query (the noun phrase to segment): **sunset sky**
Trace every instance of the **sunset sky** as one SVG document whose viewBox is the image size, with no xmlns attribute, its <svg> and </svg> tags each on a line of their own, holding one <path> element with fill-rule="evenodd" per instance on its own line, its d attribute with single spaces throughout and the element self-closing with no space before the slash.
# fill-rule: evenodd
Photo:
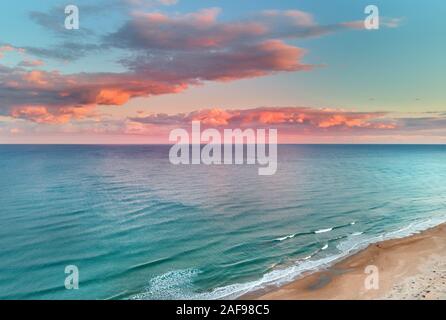
<svg viewBox="0 0 446 320">
<path fill-rule="evenodd" d="M 180 127 L 188 128 L 193 120 L 200 120 L 205 127 L 278 128 L 280 143 L 446 143 L 446 92 L 445 87 L 446 53 L 446 3 L 439 1 L 393 0 L 374 1 L 348 0 L 242 0 L 114 0 L 94 1 L 26 0 L 0 3 L 0 143 L 167 143 L 170 130 Z M 364 30 L 363 23 L 365 17 L 364 8 L 371 3 L 380 9 L 380 30 Z M 66 30 L 64 7 L 69 4 L 78 5 L 80 12 L 80 30 Z"/>
</svg>

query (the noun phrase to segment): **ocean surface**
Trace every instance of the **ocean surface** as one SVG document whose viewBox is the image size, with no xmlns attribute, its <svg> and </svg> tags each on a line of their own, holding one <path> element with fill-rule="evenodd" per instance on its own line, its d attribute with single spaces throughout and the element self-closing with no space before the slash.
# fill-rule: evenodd
<svg viewBox="0 0 446 320">
<path fill-rule="evenodd" d="M 207 299 L 236 298 L 245 293 L 265 287 L 281 285 L 298 277 L 302 272 L 323 268 L 371 243 L 386 239 L 402 237 L 446 221 L 446 146 L 344 145 L 279 146 L 277 174 L 270 176 L 258 176 L 258 166 L 237 165 L 227 166 L 171 165 L 168 158 L 169 146 L 0 146 L 0 299 Z M 65 290 L 66 265 L 76 265 L 79 270 L 79 290 Z"/>
</svg>

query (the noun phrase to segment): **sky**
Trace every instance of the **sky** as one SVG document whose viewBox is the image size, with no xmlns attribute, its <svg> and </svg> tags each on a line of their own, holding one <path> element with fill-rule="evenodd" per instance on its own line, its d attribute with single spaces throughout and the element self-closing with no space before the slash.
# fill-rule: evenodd
<svg viewBox="0 0 446 320">
<path fill-rule="evenodd" d="M 446 91 L 444 87 L 446 40 L 445 2 L 440 1 L 390 0 L 242 0 L 133 0 L 45 1 L 0 2 L 0 143 L 99 143 L 167 143 L 170 131 L 177 128 L 190 128 L 192 120 L 200 120 L 204 128 L 276 128 L 281 143 L 446 143 Z M 368 30 L 364 27 L 365 9 L 370 3 L 378 7 L 380 22 L 379 29 Z M 79 30 L 65 29 L 65 7 L 70 4 L 79 7 Z"/>
</svg>

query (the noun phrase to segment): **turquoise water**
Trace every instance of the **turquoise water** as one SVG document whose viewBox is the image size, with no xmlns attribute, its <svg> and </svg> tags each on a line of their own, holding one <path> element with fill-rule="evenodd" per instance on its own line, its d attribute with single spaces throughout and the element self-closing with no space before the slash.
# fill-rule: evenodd
<svg viewBox="0 0 446 320">
<path fill-rule="evenodd" d="M 170 299 L 174 298 L 197 299 L 235 298 L 249 291 L 290 281 L 306 270 L 317 270 L 350 253 L 379 240 L 404 236 L 446 221 L 446 146 L 323 146 L 279 146 L 278 170 L 275 176 L 259 176 L 255 166 L 173 166 L 168 161 L 168 146 L 0 146 L 0 299 Z M 76 265 L 80 272 L 79 290 L 66 290 L 64 286 L 66 265 Z"/>
</svg>

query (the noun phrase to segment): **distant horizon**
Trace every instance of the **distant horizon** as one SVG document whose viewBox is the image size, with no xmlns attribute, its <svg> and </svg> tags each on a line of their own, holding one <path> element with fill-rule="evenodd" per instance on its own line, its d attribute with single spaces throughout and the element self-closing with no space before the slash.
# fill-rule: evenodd
<svg viewBox="0 0 446 320">
<path fill-rule="evenodd" d="M 349 145 L 356 146 L 446 146 L 446 143 L 361 143 L 297 143 L 278 143 L 279 146 L 351 146 Z M 110 143 L 93 143 L 89 144 L 85 143 L 66 143 L 62 144 L 56 143 L 0 143 L 0 146 L 22 146 L 20 145 L 27 146 L 171 146 L 175 144 L 171 144 L 159 143 L 160 144 L 152 143 L 145 144 L 135 143 L 120 144 Z M 199 145 L 203 146 L 207 144 L 203 143 Z M 227 144 L 221 144 L 224 145 L 229 145 Z"/>
</svg>

